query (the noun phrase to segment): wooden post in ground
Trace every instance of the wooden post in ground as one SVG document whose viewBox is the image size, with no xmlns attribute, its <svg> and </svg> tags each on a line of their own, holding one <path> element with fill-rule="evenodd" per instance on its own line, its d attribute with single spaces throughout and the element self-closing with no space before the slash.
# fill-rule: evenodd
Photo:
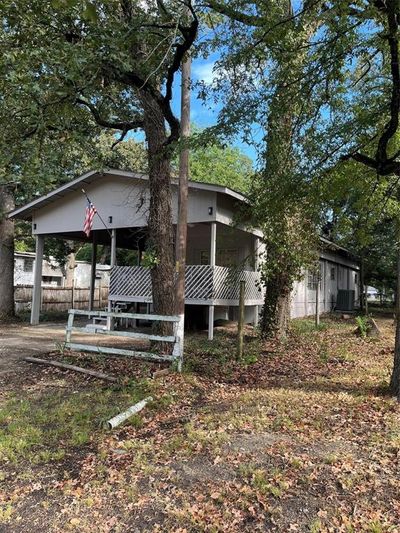
<svg viewBox="0 0 400 533">
<path fill-rule="evenodd" d="M 241 360 L 243 355 L 243 332 L 244 328 L 245 310 L 245 281 L 240 281 L 239 305 L 238 329 L 237 350 L 237 360 Z"/>
<path fill-rule="evenodd" d="M 365 311 L 365 304 L 364 283 L 364 257 L 365 256 L 361 255 L 360 266 L 359 290 L 360 310 L 361 314 L 366 314 Z"/>
<path fill-rule="evenodd" d="M 258 237 L 254 236 L 254 271 L 258 273 L 259 267 L 259 257 L 260 253 L 259 250 L 260 244 L 260 240 Z M 259 323 L 259 316 L 260 312 L 259 307 L 257 304 L 254 308 L 254 318 L 253 323 L 254 327 L 257 327 Z"/>
<path fill-rule="evenodd" d="M 320 324 L 320 266 L 317 271 L 316 295 L 315 316 L 315 327 L 318 328 Z"/>
</svg>

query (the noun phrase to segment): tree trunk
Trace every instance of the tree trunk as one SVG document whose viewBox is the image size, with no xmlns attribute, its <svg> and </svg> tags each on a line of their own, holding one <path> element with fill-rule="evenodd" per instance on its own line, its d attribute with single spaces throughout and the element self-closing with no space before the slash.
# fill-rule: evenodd
<svg viewBox="0 0 400 533">
<path fill-rule="evenodd" d="M 98 261 L 98 263 L 103 265 L 106 264 L 107 261 L 110 260 L 111 246 L 107 245 L 103 245 L 100 257 Z"/>
<path fill-rule="evenodd" d="M 152 265 L 151 272 L 154 313 L 162 315 L 172 315 L 174 311 L 174 289 L 175 285 L 174 242 L 172 219 L 172 197 L 171 193 L 170 156 L 169 150 L 166 146 L 166 134 L 164 117 L 158 105 L 152 97 L 145 92 L 140 95 L 144 111 L 145 121 L 144 127 L 148 148 L 150 199 L 148 226 L 148 252 L 152 258 Z M 170 329 L 166 327 L 162 330 Z"/>
<path fill-rule="evenodd" d="M 76 257 L 74 252 L 70 252 L 72 253 L 68 254 L 67 259 L 65 266 L 65 287 L 69 288 L 74 286 L 74 277 L 76 265 Z M 74 243 L 68 242 L 70 248 L 72 248 L 73 244 Z"/>
<path fill-rule="evenodd" d="M 14 222 L 6 218 L 7 213 L 15 208 L 13 195 L 10 189 L 6 184 L 0 187 L 0 320 L 14 316 Z"/>
<path fill-rule="evenodd" d="M 397 221 L 397 240 L 396 244 L 397 250 L 397 288 L 396 307 L 395 320 L 396 330 L 395 339 L 394 358 L 393 367 L 390 384 L 390 388 L 393 395 L 395 395 L 400 402 L 400 297 L 399 299 L 400 291 L 400 221 Z"/>
<path fill-rule="evenodd" d="M 279 340 L 285 337 L 288 329 L 290 309 L 290 288 L 288 285 L 286 277 L 277 275 L 268 280 L 265 287 L 265 295 L 261 318 L 260 329 L 262 338 L 270 338 L 274 337 Z"/>
</svg>

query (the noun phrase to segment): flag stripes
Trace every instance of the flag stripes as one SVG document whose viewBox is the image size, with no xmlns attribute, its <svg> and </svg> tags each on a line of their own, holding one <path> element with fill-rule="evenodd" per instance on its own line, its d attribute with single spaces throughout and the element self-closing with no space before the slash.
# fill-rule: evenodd
<svg viewBox="0 0 400 533">
<path fill-rule="evenodd" d="M 93 223 L 93 219 L 97 211 L 95 207 L 89 199 L 88 198 L 86 209 L 85 217 L 84 221 L 83 230 L 87 237 L 89 237 L 92 229 Z"/>
</svg>

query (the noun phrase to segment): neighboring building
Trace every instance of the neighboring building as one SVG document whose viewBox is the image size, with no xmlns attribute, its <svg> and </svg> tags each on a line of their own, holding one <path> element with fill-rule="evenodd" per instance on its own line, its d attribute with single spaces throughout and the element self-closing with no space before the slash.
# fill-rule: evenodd
<svg viewBox="0 0 400 533">
<path fill-rule="evenodd" d="M 14 285 L 18 286 L 25 285 L 33 286 L 34 277 L 35 257 L 35 253 L 31 252 L 16 252 L 14 256 Z M 42 286 L 47 287 L 45 286 L 62 287 L 63 285 L 64 277 L 59 267 L 56 262 L 52 261 L 43 260 L 42 277 Z"/>
<path fill-rule="evenodd" d="M 52 192 L 14 211 L 10 216 L 31 221 L 33 233 L 36 237 L 36 249 L 39 260 L 35 272 L 35 280 L 41 279 L 44 238 L 49 237 L 92 243 L 95 258 L 98 244 L 111 245 L 111 270 L 109 300 L 109 308 L 119 303 L 130 305 L 134 303 L 152 304 L 150 270 L 140 265 L 118 266 L 116 260 L 116 247 L 137 250 L 139 257 L 146 248 L 148 210 L 150 194 L 147 176 L 118 170 L 110 170 L 103 172 L 89 172 Z M 247 200 L 245 196 L 226 187 L 204 183 L 189 182 L 187 264 L 185 297 L 187 316 L 208 322 L 209 338 L 212 338 L 214 321 L 218 318 L 234 318 L 237 314 L 240 278 L 246 281 L 245 301 L 246 321 L 256 324 L 263 299 L 258 268 L 259 255 L 264 250 L 261 243 L 262 233 L 259 229 L 233 225 L 235 215 Z M 346 250 L 324 240 L 321 255 L 322 270 L 321 311 L 330 311 L 334 305 L 341 289 L 350 290 L 357 285 L 358 265 Z M 293 297 L 292 316 L 305 316 L 315 311 L 315 281 L 308 276 L 304 281 L 296 285 Z M 81 191 L 83 185 L 102 219 L 95 217 L 91 237 L 87 238 L 82 229 L 87 200 Z M 36 286 L 32 307 L 32 323 L 39 323 L 40 287 Z M 176 224 L 178 188 L 176 182 L 173 186 L 173 217 Z"/>
<path fill-rule="evenodd" d="M 14 258 L 14 286 L 33 286 L 34 282 L 35 253 L 31 252 L 15 252 Z M 65 287 L 65 277 L 59 265 L 52 257 L 49 261 L 43 259 L 42 272 L 42 287 Z M 91 264 L 83 261 L 76 261 L 76 266 L 74 274 L 74 288 L 87 288 L 90 286 Z M 100 285 L 104 287 L 109 285 L 109 277 L 110 265 L 96 264 L 96 286 Z"/>
</svg>

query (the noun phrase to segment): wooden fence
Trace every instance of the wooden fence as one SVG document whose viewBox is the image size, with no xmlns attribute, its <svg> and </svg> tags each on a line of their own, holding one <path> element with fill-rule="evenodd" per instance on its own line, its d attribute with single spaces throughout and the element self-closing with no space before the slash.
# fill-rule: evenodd
<svg viewBox="0 0 400 533">
<path fill-rule="evenodd" d="M 87 309 L 89 305 L 89 300 L 90 288 L 74 288 L 52 287 L 42 287 L 42 294 L 41 311 L 65 311 L 71 309 Z M 32 298 L 33 287 L 29 285 L 15 286 L 14 295 L 17 312 L 30 309 Z M 100 309 L 108 305 L 108 287 L 96 287 L 94 293 L 94 308 Z"/>
</svg>

